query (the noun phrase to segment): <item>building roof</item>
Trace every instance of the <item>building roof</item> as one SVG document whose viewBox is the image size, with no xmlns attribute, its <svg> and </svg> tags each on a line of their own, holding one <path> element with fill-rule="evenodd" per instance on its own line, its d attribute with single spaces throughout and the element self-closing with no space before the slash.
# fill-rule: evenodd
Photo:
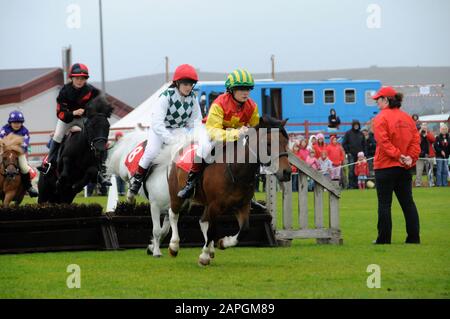
<svg viewBox="0 0 450 319">
<path fill-rule="evenodd" d="M 54 67 L 56 68 L 17 69 L 12 69 L 0 70 L 0 106 L 6 104 L 15 103 L 19 103 L 31 97 L 39 94 L 56 86 L 60 86 L 64 85 L 64 80 L 63 69 Z M 114 108 L 113 114 L 120 118 L 122 118 L 134 109 L 122 101 L 108 94 L 106 94 L 107 99 L 113 104 Z"/>
<path fill-rule="evenodd" d="M 0 90 L 7 89 L 5 88 L 10 88 L 22 85 L 35 79 L 40 78 L 45 75 L 57 69 L 58 68 L 35 68 L 33 69 L 8 69 L 0 70 Z"/>
</svg>

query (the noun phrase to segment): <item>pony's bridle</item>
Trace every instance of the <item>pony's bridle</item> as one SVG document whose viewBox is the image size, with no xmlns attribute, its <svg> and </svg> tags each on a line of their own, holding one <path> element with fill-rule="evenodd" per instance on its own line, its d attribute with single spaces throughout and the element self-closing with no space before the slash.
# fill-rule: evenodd
<svg viewBox="0 0 450 319">
<path fill-rule="evenodd" d="M 13 176 L 19 175 L 20 170 L 18 166 L 15 161 L 4 162 L 6 161 L 4 160 L 6 159 L 2 158 L 2 162 L 3 170 L 2 175 L 4 176 L 15 177 Z M 14 167 L 14 171 L 8 171 L 8 167 L 9 167 L 12 166 Z"/>
<path fill-rule="evenodd" d="M 268 163 L 264 163 L 260 162 L 260 160 L 258 154 L 252 149 L 250 144 L 248 143 L 249 137 L 250 136 L 246 135 L 243 140 L 243 144 L 245 147 L 247 143 L 248 144 L 248 148 L 250 153 L 257 159 L 257 163 L 261 165 L 266 167 L 271 166 L 272 160 L 272 155 Z M 288 152 L 279 152 L 277 158 L 288 157 Z"/>
</svg>

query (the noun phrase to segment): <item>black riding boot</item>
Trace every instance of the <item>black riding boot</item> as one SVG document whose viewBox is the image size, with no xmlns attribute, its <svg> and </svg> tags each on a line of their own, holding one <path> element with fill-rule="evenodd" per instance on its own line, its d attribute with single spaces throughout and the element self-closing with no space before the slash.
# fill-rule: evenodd
<svg viewBox="0 0 450 319">
<path fill-rule="evenodd" d="M 180 198 L 185 199 L 189 198 L 192 195 L 195 188 L 195 184 L 196 184 L 198 179 L 200 176 L 202 171 L 195 171 L 195 172 L 191 170 L 189 173 L 188 178 L 186 184 L 184 188 L 178 192 L 177 196 Z"/>
<path fill-rule="evenodd" d="M 39 195 L 37 190 L 32 187 L 30 173 L 25 173 L 27 174 L 21 174 L 22 180 L 23 185 L 30 197 L 36 197 Z"/>
<path fill-rule="evenodd" d="M 105 163 L 107 155 L 107 154 L 105 151 L 104 154 L 100 155 L 100 159 L 98 161 L 98 171 L 97 180 L 99 184 L 103 187 L 112 186 L 112 185 L 108 178 L 106 174 L 106 170 L 107 170 Z"/>
<path fill-rule="evenodd" d="M 142 185 L 143 180 L 148 170 L 149 169 L 145 169 L 139 166 L 137 171 L 136 172 L 130 180 L 129 192 L 133 194 L 133 195 L 137 195 Z M 149 168 L 151 166 L 150 164 Z"/>
<path fill-rule="evenodd" d="M 46 174 L 48 173 L 52 165 L 56 163 L 58 151 L 61 144 L 53 140 L 51 143 L 51 145 L 47 159 L 47 162 L 36 168 L 41 172 L 41 173 Z"/>
</svg>

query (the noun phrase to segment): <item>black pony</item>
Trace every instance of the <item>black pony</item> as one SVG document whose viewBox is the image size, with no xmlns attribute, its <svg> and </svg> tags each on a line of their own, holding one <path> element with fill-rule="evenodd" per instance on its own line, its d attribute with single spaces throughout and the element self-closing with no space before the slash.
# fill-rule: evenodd
<svg viewBox="0 0 450 319">
<path fill-rule="evenodd" d="M 64 140 L 61 146 L 57 163 L 56 168 L 52 168 L 48 174 L 40 174 L 38 183 L 39 193 L 38 203 L 50 202 L 57 203 L 71 203 L 78 192 L 79 192 L 90 182 L 96 183 L 98 174 L 102 159 L 104 159 L 107 151 L 106 147 L 108 140 L 110 125 L 108 119 L 112 115 L 113 108 L 104 96 L 98 96 L 87 105 L 85 110 L 86 118 L 85 124 L 81 131 L 77 132 L 71 132 Z"/>
</svg>

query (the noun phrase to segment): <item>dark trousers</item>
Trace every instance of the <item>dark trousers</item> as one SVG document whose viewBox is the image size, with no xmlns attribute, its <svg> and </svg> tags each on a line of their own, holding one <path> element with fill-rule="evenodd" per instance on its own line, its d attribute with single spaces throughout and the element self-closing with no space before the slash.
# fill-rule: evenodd
<svg viewBox="0 0 450 319">
<path fill-rule="evenodd" d="M 358 187 L 358 182 L 357 177 L 354 172 L 355 166 L 356 165 L 349 165 L 348 167 L 349 171 L 348 172 L 348 188 L 351 189 L 357 189 Z M 348 154 L 347 161 L 348 159 L 348 164 L 351 164 L 356 162 L 357 160 L 357 156 L 352 154 Z"/>
<path fill-rule="evenodd" d="M 419 228 L 419 218 L 417 209 L 412 196 L 412 177 L 411 172 L 400 167 L 390 168 L 375 170 L 376 185 L 378 201 L 378 234 L 377 243 L 391 243 L 392 226 L 391 213 L 392 195 L 394 191 L 405 217 L 407 234 L 406 243 L 420 243 Z"/>
</svg>

